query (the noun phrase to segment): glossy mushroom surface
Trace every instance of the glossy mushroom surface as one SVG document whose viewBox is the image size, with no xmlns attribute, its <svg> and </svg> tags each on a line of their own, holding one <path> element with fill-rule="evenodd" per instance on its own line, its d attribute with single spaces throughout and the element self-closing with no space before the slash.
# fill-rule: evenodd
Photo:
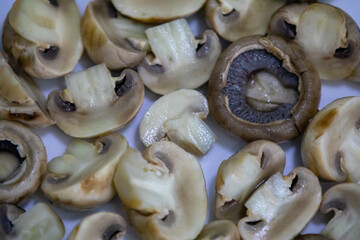
<svg viewBox="0 0 360 240">
<path fill-rule="evenodd" d="M 216 220 L 205 225 L 203 229 L 199 235 L 196 239 L 197 240 L 240 240 L 240 236 L 237 228 L 235 224 L 230 221 L 226 220 Z"/>
</svg>

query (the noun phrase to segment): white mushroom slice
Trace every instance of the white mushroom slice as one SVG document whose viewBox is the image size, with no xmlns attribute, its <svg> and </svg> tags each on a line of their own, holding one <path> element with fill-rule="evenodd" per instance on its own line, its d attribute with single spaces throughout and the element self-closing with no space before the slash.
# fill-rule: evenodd
<svg viewBox="0 0 360 240">
<path fill-rule="evenodd" d="M 218 219 L 227 219 L 237 223 L 241 218 L 245 216 L 245 210 L 244 203 L 259 184 L 277 172 L 283 173 L 286 159 L 285 153 L 280 146 L 272 142 L 264 140 L 259 140 L 251 143 L 246 146 L 227 160 L 223 161 L 220 166 L 216 178 L 216 201 L 215 214 Z"/>
<path fill-rule="evenodd" d="M 358 110 L 360 106 L 360 97 L 348 97 L 336 100 L 328 105 L 315 115 L 305 132 L 302 142 L 301 153 L 304 164 L 312 170 L 318 176 L 326 180 L 339 182 L 346 181 L 356 182 L 360 180 L 360 173 L 358 170 L 360 167 L 360 113 Z"/>
<path fill-rule="evenodd" d="M 97 63 L 105 63 L 109 69 L 121 69 L 127 67 L 133 67 L 139 63 L 145 56 L 149 46 L 145 33 L 145 30 L 148 26 L 123 17 L 113 7 L 110 1 L 94 1 L 89 3 L 85 11 L 81 27 L 84 46 L 90 58 Z"/>
<path fill-rule="evenodd" d="M 147 29 L 146 32 L 153 54 L 148 54 L 138 68 L 139 74 L 143 80 L 145 85 L 153 92 L 163 95 L 184 88 L 189 89 L 193 89 L 198 87 L 205 83 L 209 79 L 216 62 L 221 52 L 221 47 L 219 39 L 213 31 L 209 30 L 204 32 L 202 39 L 196 40 L 188 24 L 185 19 L 179 19 L 165 24 Z"/>
<path fill-rule="evenodd" d="M 148 112 L 144 115 L 139 128 L 140 137 L 145 146 L 147 147 L 156 142 L 167 138 L 174 142 L 186 150 L 194 154 L 203 155 L 210 149 L 216 140 L 216 137 L 209 127 L 203 121 L 209 113 L 208 104 L 206 98 L 200 93 L 194 90 L 187 90 L 183 89 L 164 96 L 160 98 L 149 108 Z"/>
<path fill-rule="evenodd" d="M 32 76 L 40 78 L 53 78 L 64 75 L 72 71 L 82 54 L 83 50 L 80 29 L 80 14 L 74 0 L 16 0 L 10 11 L 7 19 L 4 24 L 3 35 L 3 44 L 5 51 L 23 66 L 26 72 Z"/>
<path fill-rule="evenodd" d="M 242 239 L 247 240 L 263 240 L 267 239 L 286 240 L 293 238 L 302 231 L 302 230 L 315 214 L 320 206 L 321 198 L 321 187 L 318 178 L 309 170 L 302 167 L 297 167 L 288 175 L 283 177 L 280 173 L 278 173 L 269 178 L 250 198 L 245 204 L 248 210 L 247 213 L 248 216 L 240 220 L 238 226 Z"/>
<path fill-rule="evenodd" d="M 210 222 L 209 224 L 205 225 L 202 231 L 196 239 L 197 240 L 240 240 L 240 236 L 237 228 L 235 224 L 230 221 L 226 220 L 218 220 L 216 221 Z"/>
<path fill-rule="evenodd" d="M 122 216 L 114 213 L 106 212 L 100 212 L 89 216 L 80 221 L 73 229 L 67 239 L 68 240 L 119 240 L 125 235 L 126 229 L 126 223 Z"/>
<path fill-rule="evenodd" d="M 153 143 L 142 155 L 134 149 L 128 149 L 121 158 L 114 179 L 115 186 L 118 194 L 122 202 L 126 207 L 130 222 L 144 239 L 149 240 L 157 240 L 170 239 L 174 240 L 195 239 L 200 232 L 206 219 L 207 209 L 207 196 L 204 176 L 200 165 L 195 157 L 182 149 L 172 142 L 164 141 Z"/>
<path fill-rule="evenodd" d="M 65 79 L 67 87 L 64 91 L 54 91 L 50 93 L 47 104 L 47 108 L 57 125 L 66 133 L 71 136 L 83 138 L 96 136 L 122 127 L 132 120 L 140 109 L 142 105 L 144 97 L 144 87 L 140 78 L 136 72 L 130 69 L 126 69 L 121 73 L 119 77 L 112 77 L 105 65 L 101 64 L 90 68 L 86 70 L 70 74 Z"/>
<path fill-rule="evenodd" d="M 91 143 L 81 140 L 73 140 L 69 145 L 65 154 L 50 161 L 48 165 L 48 171 L 42 184 L 41 189 L 50 200 L 54 203 L 61 206 L 78 209 L 89 209 L 109 201 L 116 195 L 112 182 L 116 167 L 122 154 L 127 150 L 128 144 L 125 138 L 121 135 L 117 133 L 113 133 L 97 139 Z"/>
</svg>

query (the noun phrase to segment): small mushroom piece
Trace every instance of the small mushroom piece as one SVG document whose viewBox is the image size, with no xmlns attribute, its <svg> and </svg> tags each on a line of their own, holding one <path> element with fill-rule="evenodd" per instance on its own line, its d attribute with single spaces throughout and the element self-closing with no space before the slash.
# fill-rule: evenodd
<svg viewBox="0 0 360 240">
<path fill-rule="evenodd" d="M 288 5 L 276 12 L 271 21 L 269 29 L 269 33 L 279 35 L 299 45 L 303 50 L 306 55 L 316 68 L 321 78 L 327 80 L 340 80 L 344 78 L 349 77 L 360 62 L 360 33 L 359 28 L 355 21 L 344 11 L 331 5 L 320 3 L 309 4 L 294 4 Z"/>
<path fill-rule="evenodd" d="M 63 0 L 59 1 L 41 0 L 16 0 L 11 9 L 4 23 L 2 40 L 4 49 L 9 55 L 22 65 L 25 71 L 30 75 L 39 78 L 45 78 L 45 79 L 58 77 L 66 74 L 73 70 L 81 56 L 83 51 L 80 28 L 80 14 L 74 0 Z"/>
<path fill-rule="evenodd" d="M 27 212 L 20 208 L 15 205 L 8 204 L 4 204 L 0 205 L 0 239 L 5 240 L 61 240 L 65 234 L 65 229 L 62 221 L 55 211 L 53 210 L 47 205 L 43 203 L 39 203 L 34 206 Z"/>
<path fill-rule="evenodd" d="M 269 178 L 265 183 L 261 185 L 245 204 L 247 208 L 247 216 L 239 221 L 238 226 L 242 239 L 247 240 L 263 240 L 267 239 L 286 240 L 291 239 L 298 235 L 316 213 L 320 205 L 321 199 L 321 187 L 318 179 L 309 169 L 302 167 L 297 167 L 285 177 L 278 173 Z"/>
<path fill-rule="evenodd" d="M 252 36 L 238 41 L 229 46 L 221 55 L 209 82 L 209 107 L 216 121 L 224 128 L 247 141 L 252 141 L 262 139 L 278 142 L 293 139 L 304 131 L 311 118 L 315 115 L 320 101 L 321 85 L 318 74 L 299 48 L 294 44 L 288 43 L 283 39 L 276 36 L 263 37 L 259 36 Z"/>
<path fill-rule="evenodd" d="M 131 148 L 126 151 L 119 162 L 114 179 L 114 183 L 119 197 L 126 208 L 130 222 L 141 236 L 146 240 L 157 240 L 170 239 L 174 240 L 195 239 L 202 229 L 206 219 L 207 211 L 207 196 L 204 176 L 200 165 L 196 158 L 168 140 L 155 143 L 148 147 L 142 155 L 137 151 Z"/>
<path fill-rule="evenodd" d="M 195 90 L 189 90 L 183 89 L 166 95 L 156 100 L 143 117 L 139 129 L 140 137 L 143 144 L 147 147 L 154 143 L 163 139 L 168 139 L 181 147 L 187 151 L 197 155 L 205 155 L 215 142 L 216 140 L 216 136 L 206 124 L 203 120 L 207 117 L 209 111 L 206 97 Z"/>
<path fill-rule="evenodd" d="M 74 137 L 84 138 L 96 136 L 111 131 L 121 128 L 133 119 L 141 108 L 144 98 L 144 87 L 140 78 L 136 72 L 130 69 L 126 69 L 117 77 L 112 77 L 104 63 L 79 72 L 73 73 L 65 77 L 67 88 L 62 91 L 56 90 L 50 93 L 47 102 L 47 108 L 50 114 L 58 126 L 67 134 Z"/>
<path fill-rule="evenodd" d="M 40 185 L 42 178 L 46 171 L 47 161 L 46 153 L 44 145 L 41 139 L 28 128 L 21 124 L 12 121 L 0 120 L 0 199 L 0 203 L 17 203 L 25 199 L 34 193 Z"/>
<path fill-rule="evenodd" d="M 300 235 L 294 238 L 294 240 L 334 240 L 331 238 L 329 238 L 323 235 L 319 234 L 307 234 L 305 235 Z"/>
<path fill-rule="evenodd" d="M 212 71 L 221 52 L 221 45 L 218 37 L 212 30 L 206 30 L 203 34 L 202 39 L 195 39 L 194 35 L 185 19 L 179 19 L 168 23 L 150 28 L 145 31 L 153 53 L 148 54 L 138 67 L 138 71 L 146 86 L 152 91 L 158 94 L 164 95 L 180 89 L 194 89 L 200 86 L 209 80 Z"/>
<path fill-rule="evenodd" d="M 220 166 L 216 178 L 216 199 L 215 214 L 218 219 L 227 219 L 237 223 L 240 219 L 246 215 L 244 204 L 255 189 L 259 184 L 273 175 L 278 172 L 283 173 L 285 165 L 286 156 L 285 153 L 280 146 L 272 142 L 264 140 L 259 140 L 251 143 L 246 146 L 227 160 L 223 161 Z"/>
<path fill-rule="evenodd" d="M 105 63 L 109 69 L 121 69 L 127 67 L 135 67 L 145 56 L 149 46 L 145 33 L 145 30 L 148 26 L 126 18 L 121 16 L 112 5 L 110 1 L 94 1 L 89 3 L 85 11 L 81 26 L 83 43 L 91 60 L 97 63 Z"/>
<path fill-rule="evenodd" d="M 42 184 L 41 188 L 50 201 L 60 206 L 70 208 L 81 210 L 87 210 L 110 201 L 116 194 L 113 184 L 113 178 L 115 170 L 120 158 L 128 147 L 128 143 L 124 137 L 117 133 L 115 133 L 101 137 L 91 143 L 83 140 L 74 139 L 69 145 L 65 154 L 52 160 L 48 164 L 48 170 Z"/>
<path fill-rule="evenodd" d="M 240 240 L 240 236 L 237 228 L 235 224 L 230 221 L 226 220 L 217 220 L 215 221 L 208 223 L 210 224 L 205 225 L 202 231 L 196 239 L 197 240 Z"/>
<path fill-rule="evenodd" d="M 125 235 L 126 231 L 126 223 L 122 216 L 118 214 L 113 213 L 109 212 L 100 212 L 89 216 L 80 221 L 73 229 L 69 236 L 68 236 L 67 240 L 109 240 L 119 240 Z"/>
</svg>

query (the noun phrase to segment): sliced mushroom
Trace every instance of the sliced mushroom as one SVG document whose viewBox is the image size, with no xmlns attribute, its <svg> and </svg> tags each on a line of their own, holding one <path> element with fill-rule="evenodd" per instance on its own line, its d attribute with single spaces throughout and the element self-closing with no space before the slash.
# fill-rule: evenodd
<svg viewBox="0 0 360 240">
<path fill-rule="evenodd" d="M 251 0 L 244 0 L 240 1 L 236 0 L 208 0 L 205 8 L 207 21 L 211 27 L 213 29 L 223 38 L 229 41 L 236 41 L 241 38 L 253 35 L 265 35 L 267 32 L 267 27 L 271 19 L 271 16 L 280 8 L 285 4 L 285 1 L 271 0 L 259 0 L 255 1 Z"/>
<path fill-rule="evenodd" d="M 125 235 L 126 231 L 126 223 L 122 216 L 118 214 L 107 212 L 101 212 L 94 214 L 87 217 L 82 220 L 74 227 L 67 240 L 109 240 L 119 240 Z"/>
<path fill-rule="evenodd" d="M 134 149 L 128 149 L 122 157 L 117 168 L 114 179 L 114 183 L 118 194 L 122 202 L 126 207 L 130 222 L 142 237 L 147 240 L 151 240 L 170 239 L 174 240 L 195 239 L 202 229 L 207 215 L 207 196 L 204 176 L 200 164 L 194 156 L 186 152 L 175 144 L 167 141 L 153 143 L 142 155 Z"/>
<path fill-rule="evenodd" d="M 111 134 L 101 137 L 91 143 L 86 141 L 76 139 L 71 142 L 68 147 L 65 154 L 50 161 L 48 165 L 48 171 L 42 184 L 41 188 L 50 201 L 60 206 L 82 210 L 90 209 L 110 201 L 116 194 L 113 184 L 113 177 L 115 173 L 115 169 L 122 155 L 128 147 L 128 143 L 124 137 L 116 132 Z"/>
<path fill-rule="evenodd" d="M 278 11 L 271 20 L 269 32 L 275 34 L 282 36 L 288 40 L 293 41 L 301 47 L 306 55 L 313 63 L 322 79 L 331 80 L 339 80 L 350 76 L 360 62 L 360 33 L 359 28 L 354 20 L 346 13 L 340 9 L 330 5 L 322 3 L 316 3 L 311 5 L 305 4 L 293 4 L 286 6 Z"/>
<path fill-rule="evenodd" d="M 291 44 L 276 36 L 263 37 L 259 36 L 252 36 L 238 41 L 229 46 L 219 59 L 209 82 L 209 101 L 210 111 L 220 125 L 232 133 L 248 141 L 263 139 L 279 142 L 292 139 L 304 131 L 306 126 L 317 111 L 320 99 L 321 84 L 317 73 L 301 51 L 295 44 Z"/>
<path fill-rule="evenodd" d="M 4 204 L 0 205 L 0 239 L 5 240 L 61 240 L 65 234 L 65 229 L 62 221 L 55 211 L 53 210 L 47 205 L 43 203 L 39 203 L 34 206 L 27 212 L 20 208 L 15 205 L 8 204 Z"/>
<path fill-rule="evenodd" d="M 320 233 L 335 240 L 349 240 L 360 239 L 360 185 L 355 183 L 346 183 L 344 184 L 340 184 L 333 187 L 326 192 L 323 197 L 320 210 L 324 213 L 334 212 L 335 215 Z"/>
<path fill-rule="evenodd" d="M 271 177 L 262 185 L 258 189 L 245 204 L 248 210 L 247 213 L 248 216 L 240 220 L 238 226 L 242 239 L 247 240 L 258 240 L 273 239 L 280 240 L 291 239 L 298 235 L 315 214 L 320 206 L 321 198 L 321 187 L 318 179 L 308 168 L 298 167 L 286 176 L 283 177 L 279 172 Z"/>
<path fill-rule="evenodd" d="M 73 73 L 65 77 L 67 89 L 60 91 L 57 90 L 50 93 L 47 102 L 47 108 L 50 114 L 60 128 L 70 136 L 83 138 L 95 136 L 121 128 L 133 119 L 141 108 L 144 98 L 144 87 L 140 78 L 136 72 L 130 69 L 126 69 L 117 77 L 112 77 L 105 65 L 101 64 L 79 72 Z"/>
<path fill-rule="evenodd" d="M 208 30 L 203 33 L 202 39 L 195 39 L 193 34 L 188 24 L 185 19 L 179 19 L 165 24 L 147 29 L 146 33 L 153 53 L 147 55 L 138 68 L 139 74 L 148 88 L 155 93 L 163 95 L 183 88 L 190 89 L 197 88 L 209 80 L 212 71 L 221 52 L 221 45 L 218 37 L 213 31 Z"/>
<path fill-rule="evenodd" d="M 44 145 L 41 139 L 29 129 L 23 125 L 18 123 L 4 120 L 0 120 L 0 199 L 0 203 L 17 203 L 32 195 L 37 190 L 46 171 L 47 161 L 46 153 Z"/>
<path fill-rule="evenodd" d="M 145 146 L 147 147 L 154 143 L 163 139 L 168 139 L 191 153 L 198 155 L 205 155 L 215 142 L 216 140 L 216 136 L 206 124 L 203 120 L 207 117 L 209 111 L 206 97 L 194 90 L 187 90 L 183 89 L 166 95 L 156 100 L 143 117 L 139 129 L 140 137 Z"/>
<path fill-rule="evenodd" d="M 300 235 L 294 238 L 296 239 L 293 240 L 334 240 L 332 239 L 320 234 L 307 234 L 305 235 Z"/>
<path fill-rule="evenodd" d="M 197 240 L 240 240 L 240 236 L 237 228 L 235 224 L 230 221 L 226 220 L 217 220 L 205 225 L 202 231 L 196 239 Z"/>
<path fill-rule="evenodd" d="M 23 66 L 26 72 L 32 76 L 40 78 L 53 78 L 64 75 L 72 71 L 75 66 L 82 55 L 83 49 L 80 30 L 80 14 L 74 0 L 49 1 L 43 0 L 16 0 L 9 13 L 3 28 L 3 45 L 6 52 Z"/>
<path fill-rule="evenodd" d="M 216 178 L 216 199 L 215 214 L 218 219 L 227 219 L 237 223 L 246 214 L 244 204 L 251 194 L 259 184 L 273 175 L 278 172 L 283 173 L 285 165 L 286 156 L 285 153 L 280 146 L 272 142 L 264 140 L 259 140 L 251 143 L 246 146 L 227 160 L 223 161 L 220 166 Z"/>
<path fill-rule="evenodd" d="M 144 58 L 149 47 L 147 39 L 145 35 L 145 30 L 148 26 L 123 17 L 113 7 L 110 1 L 94 1 L 89 3 L 85 11 L 81 27 L 84 46 L 90 58 L 97 63 L 105 63 L 109 69 L 121 69 L 127 67 L 134 67 Z"/>
<path fill-rule="evenodd" d="M 193 14 L 199 10 L 204 4 L 206 0 L 175 1 L 161 0 L 111 0 L 117 10 L 123 14 L 131 18 L 139 20 L 145 22 L 163 22 Z"/>
</svg>

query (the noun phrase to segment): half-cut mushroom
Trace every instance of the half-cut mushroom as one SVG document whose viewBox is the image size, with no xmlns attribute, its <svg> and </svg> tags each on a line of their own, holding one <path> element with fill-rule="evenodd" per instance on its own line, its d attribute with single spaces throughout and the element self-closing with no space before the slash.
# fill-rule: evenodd
<svg viewBox="0 0 360 240">
<path fill-rule="evenodd" d="M 223 161 L 220 166 L 216 178 L 216 199 L 215 214 L 218 219 L 227 219 L 237 223 L 246 214 L 244 204 L 255 189 L 257 185 L 266 180 L 274 174 L 278 172 L 283 173 L 286 159 L 285 153 L 280 146 L 272 142 L 264 140 L 260 140 L 258 141 L 254 141 L 232 156 L 227 160 Z"/>
<path fill-rule="evenodd" d="M 48 165 L 48 170 L 41 187 L 46 196 L 54 203 L 61 206 L 83 210 L 92 208 L 98 205 L 103 204 L 111 200 L 116 194 L 113 184 L 113 178 L 116 167 L 122 155 L 128 147 L 128 143 L 124 137 L 116 132 L 111 134 L 101 137 L 91 143 L 83 140 L 73 140 L 69 145 L 65 154 L 50 161 Z"/>
<path fill-rule="evenodd" d="M 115 174 L 114 181 L 117 192 L 122 202 L 126 207 L 130 222 L 144 239 L 151 240 L 170 239 L 174 240 L 195 239 L 202 229 L 206 218 L 207 210 L 207 196 L 204 176 L 200 165 L 196 158 L 182 149 L 172 142 L 164 141 L 153 143 L 142 155 L 134 149 L 128 149 L 121 158 Z"/>
<path fill-rule="evenodd" d="M 117 77 L 112 77 L 109 71 L 104 64 L 100 64 L 80 72 L 73 73 L 65 77 L 67 89 L 61 91 L 57 90 L 50 93 L 47 102 L 47 108 L 50 114 L 58 126 L 66 133 L 71 136 L 83 138 L 96 136 L 122 127 L 134 118 L 142 105 L 144 97 L 144 87 L 142 82 L 137 73 L 130 69 L 126 69 Z"/>
<path fill-rule="evenodd" d="M 82 55 L 83 49 L 80 30 L 80 14 L 74 0 L 49 1 L 43 0 L 16 0 L 9 13 L 8 17 L 4 23 L 2 40 L 5 51 L 23 66 L 26 72 L 32 76 L 40 78 L 53 78 L 64 75 L 72 71 L 75 66 Z"/>
<path fill-rule="evenodd" d="M 188 24 L 185 19 L 179 19 L 165 24 L 147 29 L 146 32 L 153 54 L 148 54 L 138 68 L 139 74 L 143 80 L 145 85 L 153 92 L 163 95 L 183 88 L 190 89 L 197 88 L 209 80 L 212 71 L 221 52 L 221 47 L 219 39 L 213 31 L 208 30 L 203 33 L 202 39 L 195 39 L 193 34 Z"/>
<path fill-rule="evenodd" d="M 291 239 L 298 235 L 315 214 L 320 206 L 321 198 L 321 187 L 318 179 L 308 168 L 298 167 L 293 170 L 289 175 L 283 177 L 280 173 L 275 174 L 264 183 L 250 198 L 245 204 L 248 210 L 247 213 L 248 217 L 241 219 L 238 225 L 241 237 L 245 240 L 264 240 L 268 239 L 285 240 Z"/>
<path fill-rule="evenodd" d="M 216 221 L 210 222 L 209 224 L 205 225 L 202 231 L 196 239 L 197 240 L 240 240 L 240 236 L 237 228 L 235 224 L 230 221 L 226 220 L 218 220 Z"/>
</svg>

